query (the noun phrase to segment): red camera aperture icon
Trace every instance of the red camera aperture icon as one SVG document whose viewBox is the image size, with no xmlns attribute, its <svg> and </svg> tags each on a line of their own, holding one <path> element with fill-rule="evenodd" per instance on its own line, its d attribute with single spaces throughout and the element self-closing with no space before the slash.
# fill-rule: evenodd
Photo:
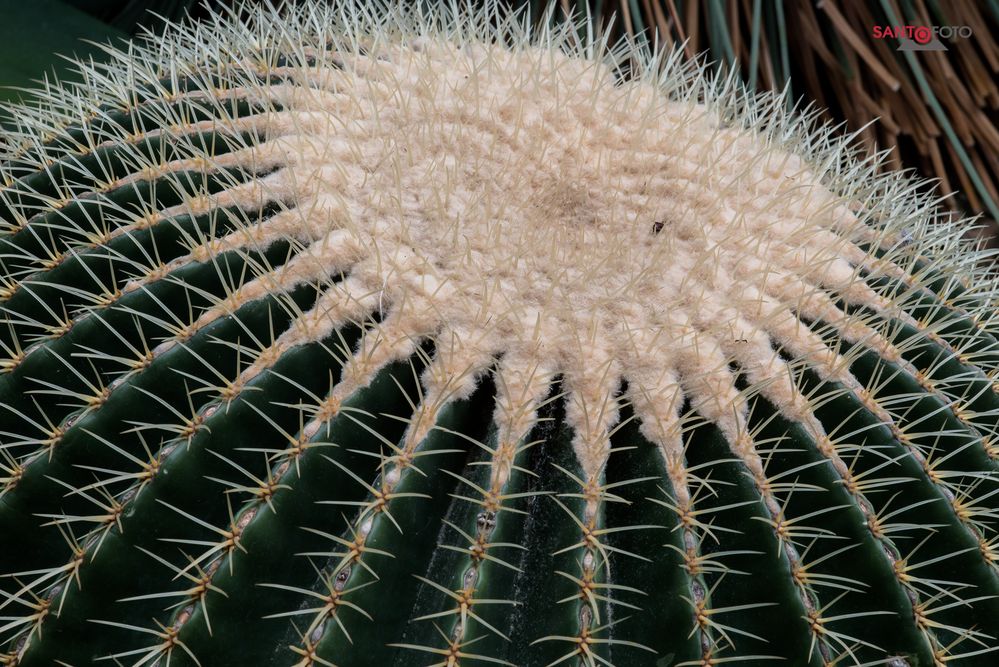
<svg viewBox="0 0 999 667">
<path fill-rule="evenodd" d="M 932 40 L 933 34 L 930 28 L 923 26 L 916 26 L 913 32 L 913 36 L 916 42 L 920 44 L 927 44 Z"/>
</svg>

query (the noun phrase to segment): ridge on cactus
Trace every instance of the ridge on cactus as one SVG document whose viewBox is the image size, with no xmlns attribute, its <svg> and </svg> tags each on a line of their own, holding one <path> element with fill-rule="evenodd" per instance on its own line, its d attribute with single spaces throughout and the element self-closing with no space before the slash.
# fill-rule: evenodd
<svg viewBox="0 0 999 667">
<path fill-rule="evenodd" d="M 864 156 L 781 96 L 759 96 L 672 53 L 602 38 L 587 21 L 532 27 L 523 11 L 346 0 L 277 10 L 249 6 L 109 51 L 109 64 L 79 63 L 83 84 L 46 84 L 32 104 L 7 107 L 0 175 L 0 664 L 19 667 L 109 665 L 543 666 L 802 665 L 994 665 L 999 658 L 999 281 L 982 267 L 986 252 L 960 239 L 968 223 L 943 214 L 919 181 L 877 169 L 885 155 Z"/>
</svg>

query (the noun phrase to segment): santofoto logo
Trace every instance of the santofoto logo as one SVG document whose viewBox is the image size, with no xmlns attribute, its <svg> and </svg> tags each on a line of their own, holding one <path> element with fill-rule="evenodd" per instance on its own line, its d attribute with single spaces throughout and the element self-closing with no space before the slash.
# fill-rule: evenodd
<svg viewBox="0 0 999 667">
<path fill-rule="evenodd" d="M 973 33 L 971 27 L 966 25 L 956 26 L 927 26 L 923 25 L 881 26 L 875 25 L 872 29 L 872 36 L 876 39 L 895 39 L 899 40 L 898 51 L 948 51 L 947 47 L 941 40 L 945 39 L 950 40 L 958 38 L 970 38 Z"/>
</svg>

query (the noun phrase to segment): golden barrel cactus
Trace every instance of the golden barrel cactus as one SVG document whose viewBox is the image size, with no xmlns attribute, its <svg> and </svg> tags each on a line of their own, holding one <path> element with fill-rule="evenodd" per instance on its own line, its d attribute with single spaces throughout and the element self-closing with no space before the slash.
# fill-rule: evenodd
<svg viewBox="0 0 999 667">
<path fill-rule="evenodd" d="M 534 29 L 523 14 L 500 9 L 347 0 L 275 11 L 251 6 L 110 51 L 108 64 L 80 63 L 84 83 L 47 86 L 33 103 L 7 108 L 0 181 L 0 664 L 28 667 L 58 665 L 603 666 L 749 665 L 782 658 L 787 665 L 992 665 L 999 659 L 999 353 L 995 277 L 978 268 L 984 254 L 958 237 L 962 226 L 905 174 L 876 175 L 882 155 L 863 157 L 780 96 L 759 96 L 675 54 L 607 41 L 585 20 Z"/>
</svg>

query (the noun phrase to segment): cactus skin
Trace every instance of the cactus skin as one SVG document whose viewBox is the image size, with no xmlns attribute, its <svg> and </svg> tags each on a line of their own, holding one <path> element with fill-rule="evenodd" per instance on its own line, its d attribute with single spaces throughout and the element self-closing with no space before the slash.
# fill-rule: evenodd
<svg viewBox="0 0 999 667">
<path fill-rule="evenodd" d="M 672 57 L 608 45 L 565 26 L 532 37 L 519 19 L 492 6 L 471 15 L 348 2 L 281 13 L 254 9 L 244 25 L 229 16 L 115 53 L 110 66 L 86 65 L 83 86 L 46 88 L 38 106 L 7 109 L 17 129 L 5 134 L 0 239 L 0 665 L 86 665 L 750 665 L 783 658 L 788 665 L 994 665 L 999 644 L 999 353 L 995 279 L 977 268 L 985 254 L 957 239 L 962 222 L 945 220 L 915 183 L 898 174 L 875 176 L 879 156 L 863 159 L 779 98 L 755 98 Z M 614 61 L 631 57 L 633 82 L 616 81 Z"/>
</svg>

